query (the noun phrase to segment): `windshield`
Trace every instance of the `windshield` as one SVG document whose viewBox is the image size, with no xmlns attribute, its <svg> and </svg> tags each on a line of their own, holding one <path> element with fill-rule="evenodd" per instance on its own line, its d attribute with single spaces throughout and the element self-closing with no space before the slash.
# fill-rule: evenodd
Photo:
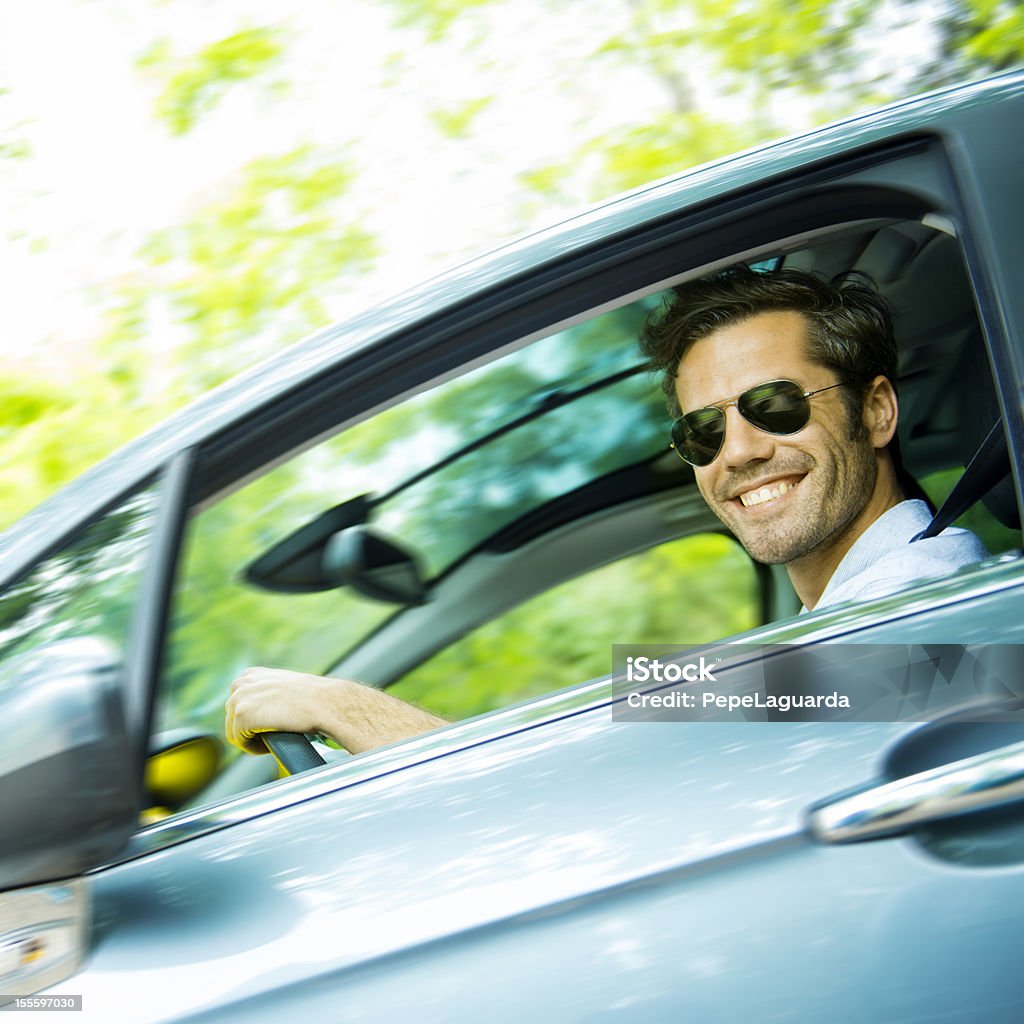
<svg viewBox="0 0 1024 1024">
<path fill-rule="evenodd" d="M 610 472 L 646 458 L 665 446 L 665 411 L 652 374 L 642 372 L 538 416 L 461 457 L 384 501 L 374 512 L 374 522 L 419 552 L 428 577 L 437 577 L 462 556 L 519 517 Z"/>
</svg>

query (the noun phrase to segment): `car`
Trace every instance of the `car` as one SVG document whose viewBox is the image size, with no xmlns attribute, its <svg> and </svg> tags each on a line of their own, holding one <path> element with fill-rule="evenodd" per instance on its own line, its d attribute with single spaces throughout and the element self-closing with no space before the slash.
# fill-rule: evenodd
<svg viewBox="0 0 1024 1024">
<path fill-rule="evenodd" d="M 1024 571 L 1019 520 L 1024 462 L 1024 211 L 1018 173 L 1024 158 L 1024 74 L 1012 73 L 913 99 L 658 182 L 460 267 L 347 323 L 327 329 L 218 389 L 82 476 L 0 537 L 0 706 L 6 728 L 0 794 L 0 994 L 16 1008 L 81 1009 L 90 1020 L 251 1022 L 313 1015 L 339 1021 L 541 1019 L 1019 1022 L 1024 1012 L 1018 953 L 1024 941 L 1024 814 L 1021 785 L 1024 726 L 977 681 L 989 651 L 1011 659 L 1024 637 Z M 803 614 L 784 571 L 753 562 L 702 503 L 691 470 L 669 449 L 665 401 L 635 342 L 644 320 L 675 284 L 735 263 L 868 276 L 897 309 L 902 456 L 924 489 L 985 538 L 990 559 L 884 597 Z M 932 675 L 910 712 L 855 720 L 632 719 L 612 669 L 612 645 L 830 655 L 830 672 L 879 653 Z M 447 727 L 356 756 L 300 738 L 297 753 L 255 759 L 224 748 L 223 707 L 231 679 L 257 663 L 357 677 L 454 719 Z"/>
</svg>

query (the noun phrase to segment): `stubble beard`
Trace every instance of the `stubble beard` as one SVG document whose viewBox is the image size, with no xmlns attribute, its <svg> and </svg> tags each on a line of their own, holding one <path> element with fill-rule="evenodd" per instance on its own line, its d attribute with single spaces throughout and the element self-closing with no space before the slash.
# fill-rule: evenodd
<svg viewBox="0 0 1024 1024">
<path fill-rule="evenodd" d="M 877 466 L 873 448 L 860 437 L 849 437 L 848 441 L 855 455 L 833 473 L 832 481 L 812 481 L 808 478 L 817 465 L 816 461 L 798 471 L 805 474 L 793 494 L 796 504 L 778 516 L 760 523 L 743 522 L 741 512 L 722 514 L 728 506 L 717 501 L 714 509 L 719 518 L 729 527 L 752 558 L 761 563 L 788 565 L 827 549 L 840 538 L 864 509 L 875 486 Z M 819 488 L 824 493 L 799 492 L 803 486 Z M 794 468 L 781 468 L 771 475 L 784 475 L 794 472 Z"/>
</svg>

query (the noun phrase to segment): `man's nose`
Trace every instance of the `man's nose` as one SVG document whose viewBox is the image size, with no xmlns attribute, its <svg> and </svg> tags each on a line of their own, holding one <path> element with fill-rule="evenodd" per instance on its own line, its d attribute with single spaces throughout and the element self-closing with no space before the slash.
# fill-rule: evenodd
<svg viewBox="0 0 1024 1024">
<path fill-rule="evenodd" d="M 731 467 L 743 466 L 752 462 L 770 459 L 774 453 L 775 443 L 774 436 L 755 427 L 744 418 L 735 406 L 730 406 L 725 409 L 726 423 L 726 433 L 720 457 L 724 460 L 724 464 Z"/>
</svg>

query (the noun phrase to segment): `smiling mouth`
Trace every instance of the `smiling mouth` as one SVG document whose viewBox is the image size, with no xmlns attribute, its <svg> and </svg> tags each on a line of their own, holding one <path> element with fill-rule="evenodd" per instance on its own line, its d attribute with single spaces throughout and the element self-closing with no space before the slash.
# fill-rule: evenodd
<svg viewBox="0 0 1024 1024">
<path fill-rule="evenodd" d="M 746 508 L 768 504 L 775 501 L 794 489 L 799 483 L 802 478 L 778 481 L 761 487 L 752 489 L 739 495 L 737 500 Z"/>
</svg>

